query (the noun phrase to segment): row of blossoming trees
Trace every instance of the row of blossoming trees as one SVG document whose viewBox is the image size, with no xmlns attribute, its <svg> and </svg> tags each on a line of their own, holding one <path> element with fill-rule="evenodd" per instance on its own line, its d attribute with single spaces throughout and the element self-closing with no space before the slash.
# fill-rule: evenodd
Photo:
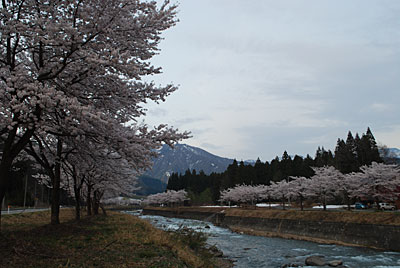
<svg viewBox="0 0 400 268">
<path fill-rule="evenodd" d="M 292 177 L 287 181 L 273 182 L 269 185 L 239 185 L 221 191 L 220 202 L 229 204 L 234 203 L 254 204 L 259 201 L 272 200 L 278 200 L 282 201 L 284 209 L 286 200 L 298 201 L 302 211 L 303 210 L 305 201 L 310 199 L 317 200 L 323 205 L 324 210 L 326 210 L 327 202 L 332 199 L 341 198 L 347 205 L 349 210 L 353 200 L 366 200 L 378 203 L 381 202 L 397 200 L 400 196 L 400 170 L 399 166 L 373 162 L 371 165 L 361 167 L 359 172 L 355 172 L 347 174 L 343 174 L 332 166 L 317 167 L 313 169 L 315 174 L 311 178 L 301 177 Z M 169 190 L 164 193 L 155 194 L 150 196 L 145 200 L 145 204 L 150 205 L 166 205 L 179 204 L 188 199 L 187 191 L 183 190 L 176 191 Z"/>
<path fill-rule="evenodd" d="M 185 201 L 189 200 L 188 193 L 184 190 L 177 190 L 179 191 L 171 190 L 167 190 L 167 191 L 163 193 L 159 193 L 151 195 L 150 195 L 144 200 L 144 204 L 147 205 L 168 205 L 166 206 L 182 205 Z"/>
<path fill-rule="evenodd" d="M 151 166 L 151 160 L 155 155 L 155 150 L 164 143 L 171 144 L 186 137 L 188 133 L 179 133 L 174 129 L 165 125 L 152 128 L 141 122 L 141 117 L 147 115 L 143 105 L 149 101 L 161 102 L 177 88 L 173 85 L 159 86 L 147 80 L 149 76 L 160 73 L 161 69 L 152 65 L 150 61 L 158 52 L 161 33 L 176 23 L 176 6 L 165 2 L 158 5 L 156 1 L 126 0 L 61 0 L 57 1 L 40 0 L 2 1 L 0 7 L 0 204 L 7 188 L 11 183 L 9 174 L 17 160 L 27 154 L 36 161 L 52 190 L 51 223 L 59 223 L 59 208 L 60 188 L 65 187 L 80 205 L 81 193 L 85 193 L 89 204 L 92 199 L 98 200 L 104 195 L 129 190 L 135 179 L 136 174 Z"/>
<path fill-rule="evenodd" d="M 366 200 L 376 202 L 394 201 L 398 199 L 400 195 L 400 170 L 398 166 L 372 162 L 371 166 L 364 166 L 360 168 L 361 172 L 355 172 L 347 174 L 343 174 L 333 167 L 329 166 L 314 168 L 315 175 L 310 178 L 300 177 L 290 177 L 289 181 L 272 182 L 271 185 L 240 185 L 221 191 L 221 196 L 220 201 L 226 203 L 244 203 L 253 204 L 261 200 L 281 200 L 284 208 L 286 200 L 298 201 L 302 211 L 304 202 L 308 199 L 318 200 L 326 211 L 327 202 L 331 199 L 340 197 L 346 202 L 349 209 L 351 203 L 355 200 Z"/>
</svg>

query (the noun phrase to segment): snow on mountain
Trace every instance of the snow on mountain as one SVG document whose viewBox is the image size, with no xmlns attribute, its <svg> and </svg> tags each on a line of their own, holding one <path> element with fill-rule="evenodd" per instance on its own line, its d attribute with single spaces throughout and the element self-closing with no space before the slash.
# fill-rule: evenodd
<svg viewBox="0 0 400 268">
<path fill-rule="evenodd" d="M 396 148 L 388 148 L 389 152 L 391 156 L 396 158 L 400 158 L 400 149 Z"/>
<path fill-rule="evenodd" d="M 400 149 L 396 148 L 387 148 L 383 149 L 380 149 L 380 154 L 385 163 L 394 164 L 400 164 Z"/>
<path fill-rule="evenodd" d="M 198 172 L 202 169 L 207 176 L 213 172 L 220 173 L 224 172 L 233 161 L 233 159 L 224 158 L 212 154 L 202 149 L 184 144 L 176 144 L 173 149 L 166 145 L 163 146 L 159 151 L 159 157 L 154 160 L 153 168 L 145 173 L 145 175 L 161 180 L 163 182 L 167 182 L 169 177 L 173 172 L 178 173 L 183 173 L 188 169 L 192 170 L 194 169 Z"/>
<path fill-rule="evenodd" d="M 383 149 L 381 148 L 379 149 L 381 157 L 385 157 L 400 158 L 400 149 L 396 148 L 385 148 Z"/>
</svg>

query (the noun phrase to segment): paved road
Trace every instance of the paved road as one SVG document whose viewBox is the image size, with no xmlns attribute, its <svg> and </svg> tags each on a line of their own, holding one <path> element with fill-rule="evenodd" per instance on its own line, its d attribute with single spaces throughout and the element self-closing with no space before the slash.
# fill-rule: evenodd
<svg viewBox="0 0 400 268">
<path fill-rule="evenodd" d="M 29 208 L 25 209 L 11 209 L 10 211 L 6 210 L 2 210 L 1 213 L 2 216 L 5 215 L 17 214 L 24 213 L 34 212 L 41 211 L 49 210 L 49 208 L 38 208 L 36 209 Z"/>
</svg>

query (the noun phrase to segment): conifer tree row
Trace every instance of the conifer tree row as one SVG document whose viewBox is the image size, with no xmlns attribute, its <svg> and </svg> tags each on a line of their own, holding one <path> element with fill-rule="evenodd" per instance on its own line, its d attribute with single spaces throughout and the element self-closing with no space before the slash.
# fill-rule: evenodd
<svg viewBox="0 0 400 268">
<path fill-rule="evenodd" d="M 366 133 L 359 137 L 358 132 L 354 138 L 350 130 L 346 140 L 338 139 L 335 151 L 334 166 L 343 173 L 357 172 L 361 166 L 366 165 L 370 165 L 373 161 L 378 163 L 382 162 L 379 152 L 377 144 L 373 135 L 369 127 Z"/>
<path fill-rule="evenodd" d="M 312 167 L 334 166 L 343 173 L 357 172 L 362 165 L 369 165 L 373 162 L 382 162 L 375 139 L 369 127 L 366 133 L 359 137 L 358 132 L 354 138 L 350 130 L 346 140 L 338 139 L 336 148 L 334 153 L 322 147 L 317 148 L 314 160 L 309 154 L 305 158 L 296 154 L 293 158 L 285 150 L 281 158 L 277 157 L 270 162 L 267 161 L 264 163 L 258 158 L 254 165 L 247 165 L 242 161 L 234 160 L 232 164 L 228 166 L 227 170 L 220 174 L 213 173 L 207 176 L 201 170 L 198 174 L 195 170 L 188 170 L 183 174 L 173 173 L 169 179 L 167 187 L 168 190 L 179 190 L 184 189 L 195 196 L 203 194 L 207 191 L 209 203 L 215 203 L 219 198 L 220 191 L 232 187 L 239 184 L 254 185 L 264 184 L 269 185 L 273 182 L 278 182 L 284 180 L 289 180 L 290 176 L 297 177 L 310 177 L 314 175 Z"/>
</svg>

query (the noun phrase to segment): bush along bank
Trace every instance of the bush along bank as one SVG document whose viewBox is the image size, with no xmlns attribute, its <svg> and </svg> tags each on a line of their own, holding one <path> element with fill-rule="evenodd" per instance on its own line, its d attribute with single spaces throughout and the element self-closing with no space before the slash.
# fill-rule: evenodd
<svg viewBox="0 0 400 268">
<path fill-rule="evenodd" d="M 61 211 L 61 225 L 48 225 L 49 212 L 30 213 L 6 216 L 2 218 L 2 230 L 0 242 L 0 267 L 149 267 L 231 267 L 231 262 L 218 257 L 222 254 L 206 248 L 203 237 L 194 235 L 187 231 L 171 233 L 158 230 L 149 223 L 136 217 L 114 212 L 110 212 L 108 216 L 94 216 L 84 218 L 80 221 L 74 221 L 74 211 L 65 209 Z"/>
</svg>

